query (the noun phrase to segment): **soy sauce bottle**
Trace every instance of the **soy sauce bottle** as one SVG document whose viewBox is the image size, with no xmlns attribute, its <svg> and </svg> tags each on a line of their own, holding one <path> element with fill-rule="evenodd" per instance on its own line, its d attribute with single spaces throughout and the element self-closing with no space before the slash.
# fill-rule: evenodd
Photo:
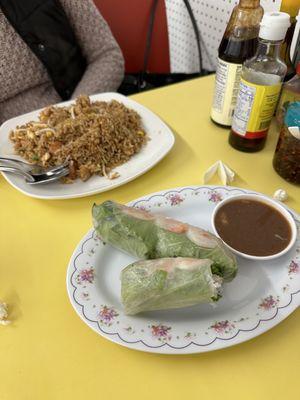
<svg viewBox="0 0 300 400">
<path fill-rule="evenodd" d="M 257 38 L 259 30 L 259 24 L 263 15 L 263 9 L 260 5 L 260 0 L 240 0 L 238 5 L 234 8 L 228 24 L 219 47 L 217 68 L 213 102 L 211 110 L 211 117 L 212 121 L 224 127 L 230 127 L 235 106 L 243 62 L 254 55 L 257 47 Z"/>
</svg>

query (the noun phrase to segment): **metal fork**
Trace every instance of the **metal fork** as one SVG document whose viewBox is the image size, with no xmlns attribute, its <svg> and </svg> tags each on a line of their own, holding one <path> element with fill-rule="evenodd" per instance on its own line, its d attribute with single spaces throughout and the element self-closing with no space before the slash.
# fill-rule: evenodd
<svg viewBox="0 0 300 400">
<path fill-rule="evenodd" d="M 27 172 L 21 169 L 9 166 L 0 165 L 0 171 L 12 173 L 19 175 L 20 175 L 25 178 L 25 182 L 31 185 L 42 184 L 52 182 L 61 178 L 69 174 L 69 168 L 65 167 L 57 171 L 47 171 L 43 173 L 36 174 Z"/>
<path fill-rule="evenodd" d="M 32 164 L 29 163 L 19 159 L 0 156 L 0 161 L 10 164 L 8 166 L 12 164 L 16 164 L 19 168 L 20 167 L 26 172 L 35 176 L 42 175 L 43 175 L 48 172 L 56 172 L 63 171 L 68 165 L 68 161 L 61 165 L 48 168 L 44 168 L 40 166 Z"/>
</svg>

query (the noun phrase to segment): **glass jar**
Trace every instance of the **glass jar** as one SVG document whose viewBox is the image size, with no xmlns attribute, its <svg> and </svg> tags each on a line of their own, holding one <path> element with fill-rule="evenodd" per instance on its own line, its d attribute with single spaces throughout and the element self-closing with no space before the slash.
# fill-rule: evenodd
<svg viewBox="0 0 300 400">
<path fill-rule="evenodd" d="M 278 141 L 273 160 L 273 167 L 279 175 L 291 183 L 300 184 L 300 101 L 290 103 L 287 109 L 284 119 L 284 124 L 282 125 Z"/>
</svg>

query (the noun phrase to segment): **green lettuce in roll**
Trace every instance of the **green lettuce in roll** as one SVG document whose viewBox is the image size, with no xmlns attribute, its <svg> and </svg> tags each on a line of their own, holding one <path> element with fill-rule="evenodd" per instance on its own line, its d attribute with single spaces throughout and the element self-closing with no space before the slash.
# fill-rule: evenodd
<svg viewBox="0 0 300 400">
<path fill-rule="evenodd" d="M 194 305 L 201 303 L 210 303 L 218 300 L 220 296 L 220 291 L 222 282 L 222 278 L 213 274 L 211 270 L 212 261 L 207 259 L 201 259 L 183 258 L 180 257 L 176 258 L 167 258 L 152 260 L 145 260 L 133 263 L 125 268 L 121 274 L 121 296 L 126 315 L 133 315 L 145 311 L 172 309 L 181 308 Z"/>
<path fill-rule="evenodd" d="M 203 259 L 205 258 L 213 261 L 212 269 L 213 273 L 219 275 L 226 281 L 231 281 L 235 276 L 237 272 L 237 265 L 235 257 L 225 246 L 220 239 L 208 232 L 200 228 L 165 217 L 161 215 L 157 215 L 135 208 L 125 206 L 111 201 L 107 201 L 99 205 L 94 205 L 92 211 L 94 227 L 101 238 L 106 242 L 124 251 L 141 259 L 153 259 L 169 257 L 187 257 Z"/>
</svg>

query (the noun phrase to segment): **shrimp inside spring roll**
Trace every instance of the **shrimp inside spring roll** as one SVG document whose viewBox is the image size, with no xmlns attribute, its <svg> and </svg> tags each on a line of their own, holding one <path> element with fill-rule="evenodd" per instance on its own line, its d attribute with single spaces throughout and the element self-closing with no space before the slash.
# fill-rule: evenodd
<svg viewBox="0 0 300 400">
<path fill-rule="evenodd" d="M 230 281 L 236 276 L 237 270 L 237 265 L 235 257 L 225 246 L 220 239 L 209 232 L 197 227 L 159 215 L 152 214 L 146 211 L 131 207 L 128 207 L 111 201 L 107 201 L 99 205 L 94 205 L 92 210 L 94 226 L 98 234 L 103 240 L 119 249 L 124 251 L 141 259 L 153 259 L 171 257 L 186 257 L 211 260 L 212 264 L 211 268 L 214 274 L 220 276 L 226 281 Z"/>
</svg>

